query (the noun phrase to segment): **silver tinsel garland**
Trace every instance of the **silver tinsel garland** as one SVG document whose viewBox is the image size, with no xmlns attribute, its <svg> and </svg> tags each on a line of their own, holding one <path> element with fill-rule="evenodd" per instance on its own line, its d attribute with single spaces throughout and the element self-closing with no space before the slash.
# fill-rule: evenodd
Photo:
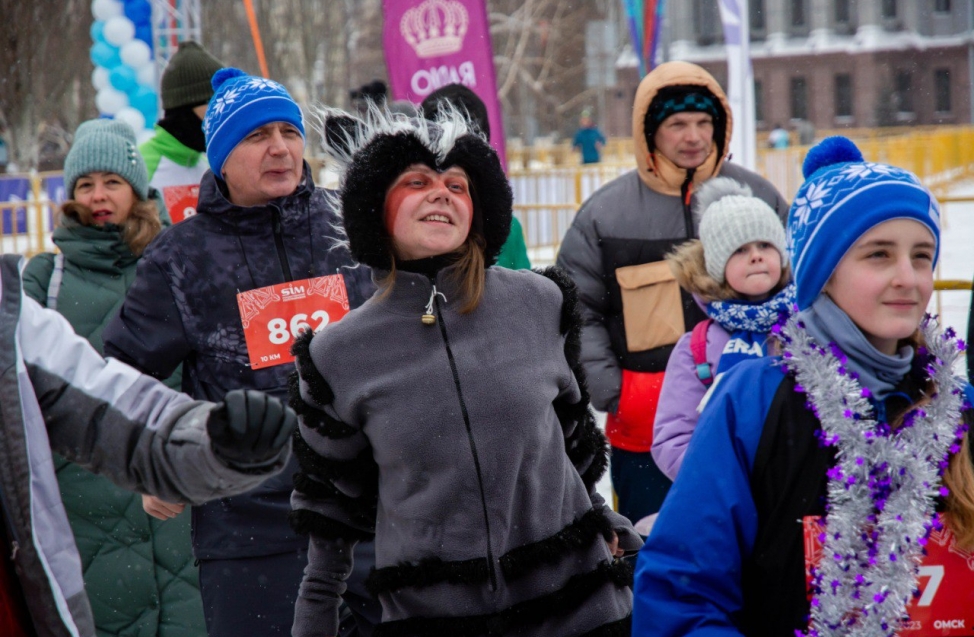
<svg viewBox="0 0 974 637">
<path fill-rule="evenodd" d="M 935 499 L 948 493 L 940 481 L 951 454 L 959 450 L 959 440 L 965 429 L 961 422 L 963 380 L 955 376 L 952 369 L 964 346 L 955 339 L 952 330 L 943 333 L 929 316 L 920 326 L 927 345 L 917 352 L 936 391 L 927 404 L 908 413 L 902 425 L 893 432 L 887 423 L 876 422 L 869 393 L 845 367 L 846 357 L 833 343 L 823 348 L 811 339 L 795 314 L 780 331 L 785 367 L 796 376 L 797 391 L 806 393 L 809 406 L 821 422 L 822 443 L 836 449 L 836 464 L 829 470 L 828 499 L 821 563 L 813 571 L 813 595 L 809 630 L 808 637 L 887 637 L 895 634 L 906 614 L 905 608 L 917 589 L 917 573 L 928 535 L 937 523 Z"/>
</svg>

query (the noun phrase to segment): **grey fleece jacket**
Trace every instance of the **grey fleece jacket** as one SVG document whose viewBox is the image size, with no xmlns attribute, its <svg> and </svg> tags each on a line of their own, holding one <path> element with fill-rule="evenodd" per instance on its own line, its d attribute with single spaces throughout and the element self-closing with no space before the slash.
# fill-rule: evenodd
<svg viewBox="0 0 974 637">
<path fill-rule="evenodd" d="M 302 466 L 292 498 L 292 520 L 298 529 L 311 534 L 309 561 L 297 603 L 293 636 L 333 635 L 351 548 L 357 540 L 375 536 L 376 567 L 369 584 L 383 605 L 383 621 L 374 635 L 497 635 L 555 636 L 628 634 L 631 595 L 625 565 L 611 558 L 604 539 L 617 532 L 623 548 L 635 551 L 642 543 L 626 519 L 608 510 L 593 488 L 605 467 L 606 442 L 591 416 L 577 358 L 579 328 L 573 287 L 565 274 L 552 268 L 547 278 L 534 272 L 489 268 L 483 301 L 473 313 L 460 315 L 450 281 L 442 272 L 436 276 L 435 325 L 420 322 L 434 289 L 428 276 L 400 271 L 390 296 L 376 296 L 298 347 L 301 426 L 295 449 Z"/>
</svg>

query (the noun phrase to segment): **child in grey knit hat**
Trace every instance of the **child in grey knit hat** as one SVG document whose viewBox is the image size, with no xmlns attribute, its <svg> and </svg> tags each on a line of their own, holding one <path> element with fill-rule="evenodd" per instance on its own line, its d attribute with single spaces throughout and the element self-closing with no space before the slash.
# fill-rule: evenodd
<svg viewBox="0 0 974 637">
<path fill-rule="evenodd" d="M 722 373 L 738 362 L 767 355 L 767 338 L 773 326 L 793 309 L 794 293 L 787 257 L 785 230 L 775 211 L 764 201 L 753 196 L 749 187 L 729 178 L 719 177 L 707 181 L 696 195 L 694 212 L 699 220 L 699 240 L 692 240 L 679 247 L 666 258 L 679 285 L 694 295 L 709 317 L 677 342 L 668 362 L 654 425 L 652 453 L 660 469 L 671 479 L 675 478 L 708 390 Z"/>
</svg>

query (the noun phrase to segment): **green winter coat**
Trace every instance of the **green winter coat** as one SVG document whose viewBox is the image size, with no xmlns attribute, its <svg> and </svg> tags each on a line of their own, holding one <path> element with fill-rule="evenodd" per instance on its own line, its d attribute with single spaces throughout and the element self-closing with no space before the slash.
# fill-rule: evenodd
<svg viewBox="0 0 974 637">
<path fill-rule="evenodd" d="M 527 252 L 524 234 L 520 223 L 515 216 L 511 218 L 511 229 L 508 238 L 502 247 L 497 259 L 496 265 L 510 269 L 531 269 L 531 264 Z"/>
<path fill-rule="evenodd" d="M 91 602 L 99 637 L 164 637 L 205 636 L 205 630 L 197 573 L 191 551 L 189 511 L 167 521 L 160 521 L 143 512 L 141 495 L 116 487 L 113 483 L 55 455 L 55 466 L 63 501 L 81 556 L 86 589 Z M 65 215 L 52 238 L 65 257 L 63 276 L 57 299 L 56 309 L 101 353 L 103 329 L 118 310 L 135 276 L 137 258 L 123 241 L 119 226 L 88 227 Z M 25 293 L 47 306 L 49 284 L 54 268 L 54 253 L 41 253 L 30 260 L 23 275 Z"/>
</svg>

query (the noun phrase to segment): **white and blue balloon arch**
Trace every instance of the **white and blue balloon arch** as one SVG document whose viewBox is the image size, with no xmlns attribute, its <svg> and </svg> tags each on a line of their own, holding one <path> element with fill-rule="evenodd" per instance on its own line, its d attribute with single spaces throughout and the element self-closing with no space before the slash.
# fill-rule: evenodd
<svg viewBox="0 0 974 637">
<path fill-rule="evenodd" d="M 159 81 L 162 70 L 183 39 L 199 39 L 199 0 L 92 0 L 91 5 L 94 21 L 90 31 L 93 43 L 90 50 L 90 57 L 93 64 L 92 83 L 97 92 L 95 102 L 101 116 L 127 122 L 135 130 L 140 142 L 149 136 L 155 123 L 162 114 L 159 96 Z"/>
</svg>

